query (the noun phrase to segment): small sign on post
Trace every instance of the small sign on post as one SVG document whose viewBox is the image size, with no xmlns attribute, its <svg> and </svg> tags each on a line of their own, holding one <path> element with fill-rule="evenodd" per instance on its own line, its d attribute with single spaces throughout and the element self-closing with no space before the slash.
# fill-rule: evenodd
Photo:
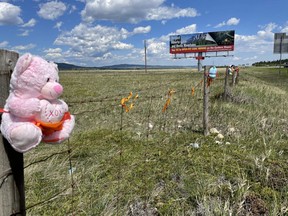
<svg viewBox="0 0 288 216">
<path fill-rule="evenodd" d="M 23 154 L 15 151 L 8 142 L 0 133 L 0 215 L 6 216 L 13 215 L 19 215 L 24 216 L 26 215 L 25 204 L 24 173 L 23 160 Z M 9 86 L 11 74 L 19 56 L 18 53 L 0 49 L 0 107 L 2 109 L 9 94 Z M 1 123 L 1 113 L 0 115 L 0 125 Z"/>
</svg>

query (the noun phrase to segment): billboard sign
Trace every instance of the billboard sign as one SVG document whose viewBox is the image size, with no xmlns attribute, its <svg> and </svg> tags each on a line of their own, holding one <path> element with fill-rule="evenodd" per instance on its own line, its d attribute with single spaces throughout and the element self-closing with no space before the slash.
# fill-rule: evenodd
<svg viewBox="0 0 288 216">
<path fill-rule="evenodd" d="M 288 35 L 285 34 L 287 33 L 275 33 L 274 36 L 274 53 L 277 54 L 288 53 Z"/>
<path fill-rule="evenodd" d="M 230 30 L 228 31 L 212 32 L 200 33 L 188 34 L 178 35 L 174 35 L 170 36 L 170 53 L 172 54 L 189 53 L 210 52 L 233 51 L 234 49 L 234 38 L 235 32 L 234 30 Z"/>
</svg>

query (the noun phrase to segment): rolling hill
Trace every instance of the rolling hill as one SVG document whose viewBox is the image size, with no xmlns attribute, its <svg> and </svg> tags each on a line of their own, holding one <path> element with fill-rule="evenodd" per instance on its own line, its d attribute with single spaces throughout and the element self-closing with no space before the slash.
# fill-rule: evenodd
<svg viewBox="0 0 288 216">
<path fill-rule="evenodd" d="M 144 69 L 145 67 L 145 65 L 135 64 L 119 64 L 107 66 L 97 67 L 87 67 L 81 66 L 65 63 L 56 63 L 58 66 L 59 70 L 105 70 L 112 69 L 116 70 L 133 69 L 135 70 L 140 69 Z M 172 66 L 154 65 L 148 65 L 147 68 L 159 69 L 176 68 L 193 68 L 197 66 Z"/>
</svg>

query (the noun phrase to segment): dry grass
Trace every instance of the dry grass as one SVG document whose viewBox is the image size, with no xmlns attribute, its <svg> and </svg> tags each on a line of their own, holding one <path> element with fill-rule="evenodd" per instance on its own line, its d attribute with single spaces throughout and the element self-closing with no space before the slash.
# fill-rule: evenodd
<svg viewBox="0 0 288 216">
<path fill-rule="evenodd" d="M 288 102 L 287 95 L 287 73 L 272 69 L 250 68 L 241 70 L 240 84 L 230 89 L 230 100 L 224 101 L 219 97 L 223 92 L 224 83 L 222 70 L 221 75 L 211 86 L 210 99 L 210 128 L 215 127 L 225 136 L 221 140 L 214 135 L 203 136 L 202 120 L 203 102 L 202 97 L 203 93 L 200 86 L 195 89 L 195 95 L 191 96 L 191 88 L 197 85 L 202 79 L 202 74 L 189 70 L 147 71 L 94 71 L 61 72 L 61 82 L 64 86 L 63 99 L 68 102 L 71 112 L 76 115 L 77 120 L 75 130 L 69 142 L 55 146 L 43 144 L 25 155 L 26 166 L 39 159 L 44 161 L 33 164 L 25 169 L 26 192 L 28 215 L 154 215 L 284 215 L 288 213 L 288 182 L 287 178 L 288 170 L 287 158 L 288 154 L 287 135 L 288 130 L 287 109 Z M 134 107 L 129 113 L 123 111 L 120 104 L 121 98 L 127 97 L 130 91 L 139 94 Z M 168 89 L 175 89 L 170 106 L 165 113 L 161 111 L 167 99 Z M 69 161 L 72 161 L 73 175 L 69 172 L 71 168 Z M 66 153 L 72 147 L 71 154 Z"/>
</svg>

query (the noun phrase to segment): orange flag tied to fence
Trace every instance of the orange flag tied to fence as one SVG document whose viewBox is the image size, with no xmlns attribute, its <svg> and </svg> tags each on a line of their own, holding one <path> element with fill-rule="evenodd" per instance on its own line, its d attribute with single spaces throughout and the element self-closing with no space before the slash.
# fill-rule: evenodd
<svg viewBox="0 0 288 216">
<path fill-rule="evenodd" d="M 124 108 L 126 112 L 128 112 L 132 109 L 134 108 L 134 104 L 133 102 L 129 104 L 131 105 L 126 105 L 127 102 L 132 98 L 133 94 L 131 91 L 128 96 L 129 97 L 122 98 L 120 104 L 121 102 L 122 107 Z M 136 96 L 135 95 L 134 100 L 139 98 L 139 96 L 137 93 Z"/>
<path fill-rule="evenodd" d="M 163 114 L 167 109 L 169 105 L 170 105 L 172 96 L 176 91 L 172 89 L 173 90 L 169 90 L 168 93 L 168 99 L 167 99 L 165 104 L 162 110 Z"/>
</svg>

